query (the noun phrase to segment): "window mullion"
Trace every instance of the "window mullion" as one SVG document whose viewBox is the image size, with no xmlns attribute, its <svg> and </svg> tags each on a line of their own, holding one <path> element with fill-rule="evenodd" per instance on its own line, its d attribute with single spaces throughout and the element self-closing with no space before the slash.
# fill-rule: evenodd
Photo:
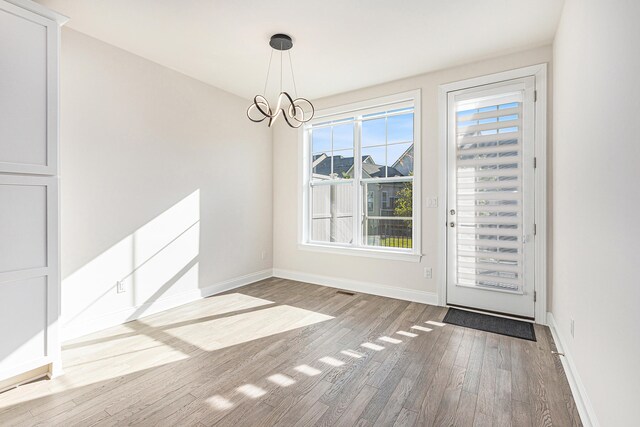
<svg viewBox="0 0 640 427">
<path fill-rule="evenodd" d="M 362 175 L 361 152 L 361 120 L 356 120 L 354 128 L 354 175 L 353 185 L 355 186 L 352 193 L 354 198 L 353 201 L 353 210 L 354 214 L 353 221 L 353 246 L 357 247 L 361 247 L 361 233 L 363 213 L 362 210 L 362 203 L 360 203 L 362 190 L 360 182 Z"/>
</svg>

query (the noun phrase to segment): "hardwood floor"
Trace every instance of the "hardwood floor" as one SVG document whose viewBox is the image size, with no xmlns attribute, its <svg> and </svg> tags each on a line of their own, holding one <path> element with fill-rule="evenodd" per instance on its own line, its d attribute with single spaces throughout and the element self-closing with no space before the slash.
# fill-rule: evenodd
<svg viewBox="0 0 640 427">
<path fill-rule="evenodd" d="M 363 294 L 353 296 L 337 293 L 335 289 L 273 278 L 78 339 L 65 345 L 63 352 L 65 374 L 57 379 L 37 381 L 0 394 L 0 425 L 120 425 L 347 426 L 499 426 L 568 426 L 581 424 L 561 363 L 550 353 L 555 347 L 548 328 L 536 325 L 537 343 L 440 323 L 447 309 Z"/>
</svg>

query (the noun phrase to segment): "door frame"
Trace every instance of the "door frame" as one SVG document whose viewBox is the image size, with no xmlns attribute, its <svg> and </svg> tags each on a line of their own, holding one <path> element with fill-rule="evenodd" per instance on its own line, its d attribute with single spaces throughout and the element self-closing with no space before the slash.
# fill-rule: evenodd
<svg viewBox="0 0 640 427">
<path fill-rule="evenodd" d="M 534 173 L 534 215 L 536 227 L 534 258 L 534 291 L 536 296 L 534 309 L 535 323 L 547 325 L 547 308 L 547 63 L 535 65 L 440 85 L 438 96 L 439 134 L 439 162 L 442 166 L 439 171 L 439 198 L 441 202 L 438 211 L 439 230 L 438 234 L 441 250 L 438 251 L 438 266 L 440 271 L 438 283 L 438 305 L 447 307 L 447 231 L 448 149 L 448 93 L 455 91 L 531 76 L 535 77 L 536 102 L 535 100 L 534 156 L 536 160 L 536 167 Z"/>
</svg>

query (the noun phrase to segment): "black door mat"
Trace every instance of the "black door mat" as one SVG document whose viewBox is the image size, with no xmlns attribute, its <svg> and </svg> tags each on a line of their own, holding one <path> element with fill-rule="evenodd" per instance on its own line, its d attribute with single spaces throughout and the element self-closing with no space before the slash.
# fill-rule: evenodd
<svg viewBox="0 0 640 427">
<path fill-rule="evenodd" d="M 444 323 L 485 331 L 532 341 L 536 341 L 535 331 L 532 323 L 505 318 L 484 314 L 466 311 L 453 308 L 449 309 L 443 320 Z"/>
</svg>

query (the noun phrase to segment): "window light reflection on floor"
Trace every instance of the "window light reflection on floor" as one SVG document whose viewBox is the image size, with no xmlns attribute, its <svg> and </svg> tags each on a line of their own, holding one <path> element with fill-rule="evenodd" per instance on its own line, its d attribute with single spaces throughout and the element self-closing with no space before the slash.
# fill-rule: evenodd
<svg viewBox="0 0 640 427">
<path fill-rule="evenodd" d="M 376 351 L 380 351 L 384 349 L 385 347 L 375 344 L 368 342 L 361 344 L 361 347 L 367 348 Z"/>
<path fill-rule="evenodd" d="M 237 391 L 253 399 L 258 398 L 266 394 L 267 392 L 263 389 L 259 387 L 252 384 L 246 384 L 237 388 Z"/>
<path fill-rule="evenodd" d="M 430 321 L 426 321 L 425 323 L 436 326 L 442 327 L 446 325 L 447 324 L 435 321 L 429 320 Z"/>
<path fill-rule="evenodd" d="M 409 337 L 416 337 L 419 335 L 414 333 L 403 331 L 397 331 L 396 334 L 397 334 Z"/>
<path fill-rule="evenodd" d="M 336 367 L 344 365 L 344 362 L 340 360 L 336 359 L 332 357 L 327 356 L 317 360 L 323 363 Z"/>
<path fill-rule="evenodd" d="M 432 330 L 432 329 L 417 325 L 415 325 L 410 328 L 413 329 L 419 330 L 425 332 L 431 332 Z"/>
<path fill-rule="evenodd" d="M 293 369 L 308 376 L 315 376 L 320 374 L 322 372 L 319 370 L 314 368 L 304 364 L 296 367 Z"/>
<path fill-rule="evenodd" d="M 342 350 L 341 353 L 347 356 L 358 359 L 364 357 L 364 354 L 351 350 Z"/>
<path fill-rule="evenodd" d="M 386 336 L 381 336 L 383 337 L 379 337 L 378 340 L 394 344 L 398 344 L 402 342 L 402 340 L 393 338 Z"/>
<path fill-rule="evenodd" d="M 227 410 L 233 407 L 233 403 L 227 399 L 219 395 L 215 395 L 207 399 L 207 403 L 213 408 L 217 410 Z"/>
<path fill-rule="evenodd" d="M 296 383 L 296 381 L 289 377 L 285 375 L 281 374 L 275 374 L 267 378 L 270 381 L 275 384 L 283 387 L 287 387 L 295 383 Z"/>
</svg>

